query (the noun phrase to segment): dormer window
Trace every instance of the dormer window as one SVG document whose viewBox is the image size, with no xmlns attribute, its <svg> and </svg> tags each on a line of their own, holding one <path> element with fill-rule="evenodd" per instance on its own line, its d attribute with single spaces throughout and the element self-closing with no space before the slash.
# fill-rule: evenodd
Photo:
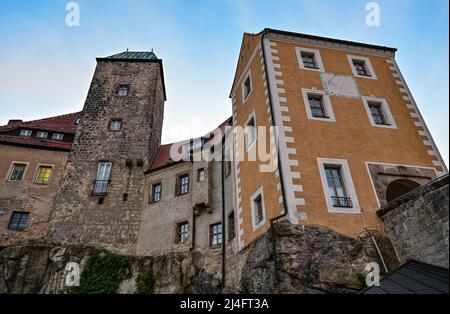
<svg viewBox="0 0 450 314">
<path fill-rule="evenodd" d="M 64 136 L 64 134 L 60 133 L 54 133 L 52 137 L 53 140 L 57 140 L 59 141 L 63 140 Z"/>
<path fill-rule="evenodd" d="M 77 117 L 74 122 L 74 125 L 79 125 L 80 121 L 80 119 L 81 118 Z"/>
<path fill-rule="evenodd" d="M 42 131 L 38 131 L 36 136 L 37 138 L 41 138 L 46 139 L 48 136 L 48 132 Z"/>
<path fill-rule="evenodd" d="M 32 135 L 32 131 L 30 130 L 22 129 L 20 133 L 20 136 L 30 137 Z"/>
<path fill-rule="evenodd" d="M 128 95 L 129 91 L 129 86 L 127 85 L 120 85 L 117 90 L 117 96 L 123 97 Z"/>
</svg>

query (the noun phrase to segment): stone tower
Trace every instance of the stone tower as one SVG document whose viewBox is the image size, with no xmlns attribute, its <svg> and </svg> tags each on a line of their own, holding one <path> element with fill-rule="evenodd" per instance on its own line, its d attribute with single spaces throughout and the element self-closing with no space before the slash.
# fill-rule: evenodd
<svg viewBox="0 0 450 314">
<path fill-rule="evenodd" d="M 125 254 L 134 254 L 136 245 L 144 196 L 143 173 L 154 157 L 160 144 L 165 99 L 166 101 L 162 62 L 153 52 L 135 52 L 127 51 L 104 58 L 97 58 L 97 64 L 81 116 L 71 152 L 63 176 L 62 183 L 54 201 L 54 205 L 50 218 L 49 238 L 54 241 L 66 243 L 82 242 L 102 247 Z"/>
</svg>

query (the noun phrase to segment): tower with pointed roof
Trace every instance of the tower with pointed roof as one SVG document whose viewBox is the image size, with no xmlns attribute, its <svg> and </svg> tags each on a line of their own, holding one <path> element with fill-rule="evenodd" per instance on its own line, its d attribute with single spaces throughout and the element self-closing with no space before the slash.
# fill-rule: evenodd
<svg viewBox="0 0 450 314">
<path fill-rule="evenodd" d="M 103 58 L 97 58 L 97 65 L 91 83 L 65 170 L 60 188 L 54 200 L 54 206 L 50 216 L 49 237 L 55 241 L 68 243 L 83 242 L 128 254 L 135 252 L 144 192 L 142 188 L 143 172 L 153 159 L 160 144 L 164 105 L 166 98 L 162 62 L 153 52 L 134 52 L 129 50 Z"/>
</svg>

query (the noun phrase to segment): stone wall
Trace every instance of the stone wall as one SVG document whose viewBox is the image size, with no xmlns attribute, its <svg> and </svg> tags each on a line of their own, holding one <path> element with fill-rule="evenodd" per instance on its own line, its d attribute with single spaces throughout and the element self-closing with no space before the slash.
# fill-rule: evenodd
<svg viewBox="0 0 450 314">
<path fill-rule="evenodd" d="M 50 239 L 62 243 L 83 243 L 99 246 L 125 254 L 135 254 L 145 193 L 144 188 L 144 170 L 148 168 L 155 155 L 159 145 L 163 118 L 164 102 L 161 68 L 159 62 L 140 62 L 98 61 L 77 130 L 71 152 L 64 172 L 63 181 L 56 197 L 54 207 L 51 214 Z M 92 195 L 99 162 L 112 162 L 111 174 L 106 195 Z M 121 119 L 123 128 L 117 132 L 111 132 L 108 127 L 112 119 Z M 128 95 L 123 97 L 117 95 L 117 88 L 123 84 L 130 86 Z M 140 159 L 144 164 L 139 164 Z"/>
<path fill-rule="evenodd" d="M 10 245 L 19 241 L 42 238 L 46 236 L 48 227 L 50 209 L 52 208 L 53 200 L 60 184 L 63 171 L 67 158 L 69 152 L 4 145 L 0 145 L 0 246 Z M 8 227 L 12 214 L 16 211 L 29 212 L 29 219 L 27 228 L 23 231 L 11 230 Z M 39 165 L 51 165 L 53 168 L 48 184 L 39 184 L 34 181 L 36 177 Z M 8 180 L 11 172 L 13 162 L 18 162 L 26 164 L 25 172 L 22 180 L 17 182 Z"/>
<path fill-rule="evenodd" d="M 449 262 L 449 177 L 446 175 L 410 192 L 402 197 L 391 202 L 380 209 L 378 213 L 382 221 L 385 233 L 392 241 L 402 262 L 409 258 L 416 259 L 420 261 L 448 268 Z"/>
</svg>

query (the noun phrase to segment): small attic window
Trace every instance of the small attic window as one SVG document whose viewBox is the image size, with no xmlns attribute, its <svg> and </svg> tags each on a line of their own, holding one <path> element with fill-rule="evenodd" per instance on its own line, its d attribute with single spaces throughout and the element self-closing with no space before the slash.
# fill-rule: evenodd
<svg viewBox="0 0 450 314">
<path fill-rule="evenodd" d="M 20 133 L 20 136 L 30 137 L 32 135 L 32 131 L 30 130 L 22 129 Z"/>
<path fill-rule="evenodd" d="M 74 125 L 79 125 L 80 121 L 80 119 L 81 118 L 77 117 L 74 122 Z"/>
<path fill-rule="evenodd" d="M 116 95 L 117 93 L 117 96 L 123 97 L 128 95 L 129 91 L 129 86 L 127 85 L 120 85 L 117 90 Z"/>
</svg>

